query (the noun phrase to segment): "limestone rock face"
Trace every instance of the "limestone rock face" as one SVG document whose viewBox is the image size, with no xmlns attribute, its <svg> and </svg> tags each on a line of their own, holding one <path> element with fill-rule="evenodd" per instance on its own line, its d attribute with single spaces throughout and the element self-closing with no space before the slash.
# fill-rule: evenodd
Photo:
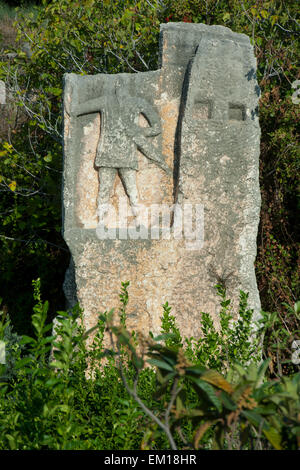
<svg viewBox="0 0 300 470">
<path fill-rule="evenodd" d="M 127 326 L 138 331 L 159 333 L 162 304 L 168 300 L 183 336 L 198 336 L 200 332 L 200 312 L 209 312 L 218 323 L 219 301 L 214 285 L 223 280 L 234 305 L 238 304 L 240 289 L 249 293 L 249 305 L 259 316 L 260 304 L 254 269 L 260 206 L 259 175 L 259 152 L 260 132 L 258 118 L 259 90 L 256 79 L 256 64 L 249 38 L 223 27 L 180 23 L 169 23 L 161 26 L 160 48 L 161 68 L 156 71 L 132 74 L 81 76 L 66 73 L 64 89 L 64 236 L 72 255 L 72 264 L 66 276 L 65 287 L 69 305 L 78 300 L 83 309 L 87 329 L 96 324 L 98 314 L 118 306 L 121 282 L 130 281 Z"/>
</svg>

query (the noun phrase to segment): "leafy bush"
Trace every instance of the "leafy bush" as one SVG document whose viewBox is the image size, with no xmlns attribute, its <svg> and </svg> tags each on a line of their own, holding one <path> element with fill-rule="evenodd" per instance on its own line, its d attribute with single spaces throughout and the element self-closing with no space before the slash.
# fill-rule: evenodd
<svg viewBox="0 0 300 470">
<path fill-rule="evenodd" d="M 258 365 L 249 360 L 248 353 L 239 357 L 241 363 L 234 364 L 234 357 L 229 356 L 220 371 L 207 367 L 211 360 L 210 336 L 203 337 L 201 356 L 191 354 L 191 343 L 182 340 L 168 306 L 164 306 L 162 321 L 162 334 L 155 338 L 151 335 L 147 338 L 126 330 L 126 307 L 128 299 L 127 283 L 123 284 L 120 296 L 121 306 L 119 313 L 120 325 L 113 323 L 114 311 L 99 315 L 99 322 L 92 330 L 84 331 L 81 311 L 77 305 L 71 313 L 59 312 L 54 325 L 46 323 L 48 303 L 41 300 L 40 283 L 38 279 L 34 284 L 35 305 L 32 320 L 34 337 L 23 336 L 18 340 L 12 374 L 7 375 L 8 364 L 0 365 L 0 417 L 1 449 L 118 449 L 219 448 L 249 449 L 256 448 L 295 449 L 299 445 L 300 373 L 274 381 L 267 379 L 268 360 Z M 239 346 L 240 331 L 244 336 L 245 328 L 240 321 L 233 328 L 232 347 Z M 7 322 L 3 321 L 0 331 L 0 340 L 4 338 Z M 87 340 L 93 332 L 91 346 L 87 349 Z M 106 341 L 111 338 L 110 348 Z M 205 356 L 205 343 L 208 347 Z"/>
<path fill-rule="evenodd" d="M 288 304 L 285 304 L 286 310 L 285 316 L 279 312 L 262 312 L 262 319 L 263 329 L 265 330 L 263 351 L 265 358 L 270 358 L 270 370 L 273 376 L 280 377 L 294 373 L 298 370 L 297 364 L 293 364 L 291 359 L 293 355 L 293 346 L 300 338 L 300 319 L 299 315 L 300 311 L 300 304 L 298 300 L 294 305 L 292 309 Z M 291 331 L 289 327 L 291 324 L 295 326 Z"/>
<path fill-rule="evenodd" d="M 122 380 L 127 391 L 157 426 L 156 435 L 159 429 L 168 439 L 172 450 L 187 445 L 191 448 L 199 448 L 200 441 L 204 440 L 204 448 L 223 449 L 298 449 L 300 442 L 300 423 L 299 419 L 300 403 L 300 373 L 284 378 L 280 381 L 267 380 L 268 360 L 258 364 L 260 352 L 258 345 L 261 341 L 260 337 L 253 338 L 251 327 L 252 312 L 247 307 L 247 295 L 241 292 L 239 320 L 233 327 L 229 329 L 229 323 L 232 317 L 226 310 L 230 303 L 222 286 L 216 286 L 222 299 L 221 304 L 221 332 L 217 333 L 208 314 L 203 314 L 202 330 L 204 335 L 196 344 L 195 352 L 191 347 L 192 341 L 186 339 L 187 349 L 183 348 L 180 333 L 176 326 L 168 304 L 164 304 L 164 314 L 162 320 L 162 335 L 155 338 L 144 339 L 142 351 L 138 352 L 131 335 L 123 325 L 116 327 L 111 322 L 111 316 L 106 318 L 110 332 L 116 336 L 116 342 L 112 341 L 113 349 L 105 353 L 116 356 Z M 137 386 L 140 372 L 147 363 L 156 367 L 159 388 L 155 395 L 165 402 L 164 408 L 158 416 L 139 397 Z M 133 382 L 128 380 L 122 356 L 122 348 L 126 345 L 135 369 L 135 378 Z M 147 434 L 147 441 L 143 440 L 143 448 L 151 448 L 153 436 L 151 428 Z M 211 362 L 218 367 L 222 373 L 206 366 Z M 190 434 L 184 434 L 183 429 L 188 429 Z M 205 436 L 210 438 L 205 443 Z M 237 350 L 242 347 L 238 355 Z"/>
<path fill-rule="evenodd" d="M 188 344 L 187 355 L 193 362 L 197 361 L 206 366 L 221 371 L 225 371 L 233 361 L 247 364 L 250 360 L 257 363 L 260 359 L 260 350 L 259 339 L 253 332 L 254 325 L 252 321 L 253 311 L 247 307 L 247 303 L 248 295 L 241 291 L 240 296 L 238 319 L 230 307 L 230 299 L 226 299 L 226 291 L 222 285 L 217 285 L 216 288 L 221 299 L 221 307 L 219 315 L 220 321 L 220 331 L 217 330 L 209 314 L 202 312 L 201 319 L 201 326 L 202 334 L 201 338 L 196 341 L 192 338 L 186 341 Z"/>
<path fill-rule="evenodd" d="M 5 365 L 2 366 L 2 370 L 0 376 L 0 382 L 9 382 L 14 378 L 16 374 L 15 367 L 16 363 L 20 358 L 23 348 L 20 346 L 21 336 L 14 332 L 11 322 L 7 314 L 7 312 L 4 308 L 4 310 L 0 310 L 0 341 L 3 341 L 5 345 Z M 0 308 L 1 306 L 2 300 L 0 297 Z"/>
</svg>

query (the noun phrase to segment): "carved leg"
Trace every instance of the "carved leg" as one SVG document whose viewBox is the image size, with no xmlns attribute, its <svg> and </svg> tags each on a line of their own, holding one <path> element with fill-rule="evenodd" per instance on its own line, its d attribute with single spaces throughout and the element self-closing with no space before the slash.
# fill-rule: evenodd
<svg viewBox="0 0 300 470">
<path fill-rule="evenodd" d="M 129 198 L 132 211 L 135 218 L 138 214 L 138 193 L 136 183 L 136 171 L 129 168 L 121 168 L 123 169 L 119 169 L 119 173 L 126 192 L 127 193 Z"/>
<path fill-rule="evenodd" d="M 97 213 L 99 218 L 99 222 L 103 220 L 105 216 L 108 211 L 108 206 L 117 170 L 118 169 L 107 167 L 99 167 L 99 180 L 100 184 L 97 202 Z"/>
</svg>

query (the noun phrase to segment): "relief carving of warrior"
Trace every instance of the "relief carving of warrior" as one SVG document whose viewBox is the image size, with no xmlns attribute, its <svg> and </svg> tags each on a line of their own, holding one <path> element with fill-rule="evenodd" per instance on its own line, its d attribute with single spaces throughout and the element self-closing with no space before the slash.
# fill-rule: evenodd
<svg viewBox="0 0 300 470">
<path fill-rule="evenodd" d="M 161 133 L 160 117 L 153 106 L 143 98 L 129 96 L 125 89 L 115 85 L 109 92 L 99 97 L 78 104 L 71 100 L 70 109 L 70 116 L 76 117 L 87 114 L 100 112 L 101 118 L 100 136 L 96 152 L 95 165 L 98 169 L 100 185 L 97 203 L 97 213 L 101 221 L 106 212 L 117 171 L 129 198 L 132 211 L 135 216 L 137 215 L 138 199 L 138 193 L 136 183 L 136 173 L 138 166 L 137 149 L 141 151 L 148 159 L 154 162 L 166 172 L 171 173 L 169 168 L 153 143 L 151 137 L 155 137 Z M 149 127 L 141 127 L 138 122 L 140 113 L 144 116 L 149 124 Z"/>
</svg>

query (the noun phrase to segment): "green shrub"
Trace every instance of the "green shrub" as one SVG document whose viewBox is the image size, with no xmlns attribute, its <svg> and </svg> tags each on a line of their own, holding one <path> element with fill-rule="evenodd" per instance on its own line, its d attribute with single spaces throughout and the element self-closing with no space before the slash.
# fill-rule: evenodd
<svg viewBox="0 0 300 470">
<path fill-rule="evenodd" d="M 229 329 L 230 316 L 226 310 L 230 303 L 221 287 L 217 286 L 222 299 L 221 332 L 218 338 L 208 315 L 204 315 L 205 323 L 213 333 L 213 342 L 204 324 L 201 346 L 207 345 L 207 349 L 203 348 L 200 357 L 192 356 L 194 363 L 188 360 L 187 351 L 190 357 L 190 341 L 186 352 L 182 346 L 181 338 L 167 303 L 164 307 L 163 323 L 165 330 L 161 335 L 148 341 L 146 350 L 139 354 L 132 341 L 132 337 L 124 326 L 116 327 L 108 320 L 108 327 L 117 339 L 110 353 L 117 356 L 119 369 L 123 383 L 127 391 L 156 425 L 156 429 L 168 438 L 170 447 L 174 450 L 188 444 L 197 449 L 204 438 L 209 436 L 209 446 L 204 448 L 223 449 L 298 449 L 300 442 L 300 373 L 284 378 L 280 381 L 267 380 L 268 360 L 258 363 L 259 351 L 251 350 L 254 341 L 251 336 L 251 312 L 247 308 L 247 296 L 241 292 L 240 312 L 241 316 L 233 329 Z M 153 413 L 149 405 L 144 403 L 138 393 L 137 384 L 140 371 L 144 368 L 146 363 L 155 366 L 157 371 L 157 381 L 159 388 L 155 395 L 166 401 L 163 410 L 158 414 Z M 207 369 L 206 364 L 210 362 L 211 349 L 218 361 L 225 358 L 218 355 L 226 344 L 225 333 L 232 342 L 226 350 L 226 363 L 221 365 L 223 375 L 215 369 Z M 131 355 L 131 359 L 136 371 L 134 380 L 129 382 L 121 355 L 121 346 L 126 345 Z M 149 428 L 147 445 L 151 445 L 152 432 Z M 250 361 L 249 351 L 252 355 L 256 352 L 257 357 Z M 183 429 L 191 431 L 189 436 L 183 433 Z M 227 353 L 233 346 L 233 356 Z M 195 393 L 191 401 L 191 387 Z M 238 356 L 237 347 L 243 347 Z M 216 354 L 216 344 L 221 347 Z M 225 378 L 223 369 L 227 369 Z M 258 337 L 256 344 L 261 341 Z M 189 442 L 192 433 L 193 439 Z"/>
<path fill-rule="evenodd" d="M 207 334 L 192 348 L 192 341 L 182 340 L 168 304 L 163 305 L 162 334 L 155 338 L 153 334 L 146 338 L 126 330 L 126 307 L 128 300 L 128 283 L 123 283 L 120 295 L 119 325 L 113 323 L 114 311 L 99 315 L 99 323 L 89 331 L 84 330 L 82 312 L 77 305 L 71 313 L 59 312 L 54 325 L 46 323 L 48 303 L 42 301 L 39 280 L 33 282 L 35 304 L 32 318 L 33 336 L 18 337 L 18 346 L 14 349 L 14 360 L 0 366 L 0 417 L 1 449 L 91 449 L 104 450 L 189 448 L 280 449 L 296 449 L 299 432 L 299 399 L 300 373 L 274 381 L 267 378 L 268 360 L 259 365 L 249 359 L 248 352 L 244 351 L 239 357 L 240 363 L 234 363 L 235 357 L 228 354 L 222 363 L 222 354 L 239 345 L 241 338 L 254 344 L 246 334 L 250 313 L 243 324 L 242 316 L 233 328 L 229 328 L 228 300 L 220 289 L 223 331 L 212 350 L 211 334 Z M 9 323 L 3 319 L 0 330 L 0 339 L 4 339 Z M 243 293 L 241 301 L 243 315 L 248 311 Z M 106 334 L 112 338 L 111 348 L 103 341 Z M 231 338 L 232 346 L 224 350 L 226 339 Z M 212 362 L 219 367 L 220 371 L 207 366 Z M 87 340 L 93 332 L 91 346 L 87 347 Z M 11 335 L 6 345 L 14 344 Z M 206 324 L 210 316 L 204 316 Z"/>
<path fill-rule="evenodd" d="M 300 340 L 300 304 L 298 300 L 294 305 L 292 309 L 288 304 L 285 304 L 286 311 L 285 313 L 279 312 L 262 312 L 262 318 L 261 322 L 265 331 L 263 348 L 264 354 L 264 358 L 270 359 L 270 364 L 269 366 L 271 373 L 274 377 L 280 377 L 292 374 L 299 370 L 299 366 L 292 361 L 293 351 L 293 343 Z M 293 329 L 289 328 L 293 324 Z"/>
<path fill-rule="evenodd" d="M 250 361 L 258 363 L 261 357 L 260 339 L 253 334 L 253 328 L 257 328 L 252 320 L 253 312 L 247 305 L 248 294 L 241 291 L 240 294 L 239 311 L 236 319 L 230 305 L 231 301 L 226 296 L 226 291 L 222 285 L 217 285 L 216 288 L 221 299 L 221 307 L 219 315 L 220 319 L 220 328 L 218 332 L 213 321 L 209 314 L 203 312 L 201 315 L 201 328 L 202 334 L 200 338 L 196 340 L 193 338 L 185 339 L 188 345 L 187 352 L 187 357 L 194 362 L 198 362 L 207 367 L 216 369 L 224 372 L 234 362 L 238 362 L 242 364 L 246 364 Z"/>
</svg>

